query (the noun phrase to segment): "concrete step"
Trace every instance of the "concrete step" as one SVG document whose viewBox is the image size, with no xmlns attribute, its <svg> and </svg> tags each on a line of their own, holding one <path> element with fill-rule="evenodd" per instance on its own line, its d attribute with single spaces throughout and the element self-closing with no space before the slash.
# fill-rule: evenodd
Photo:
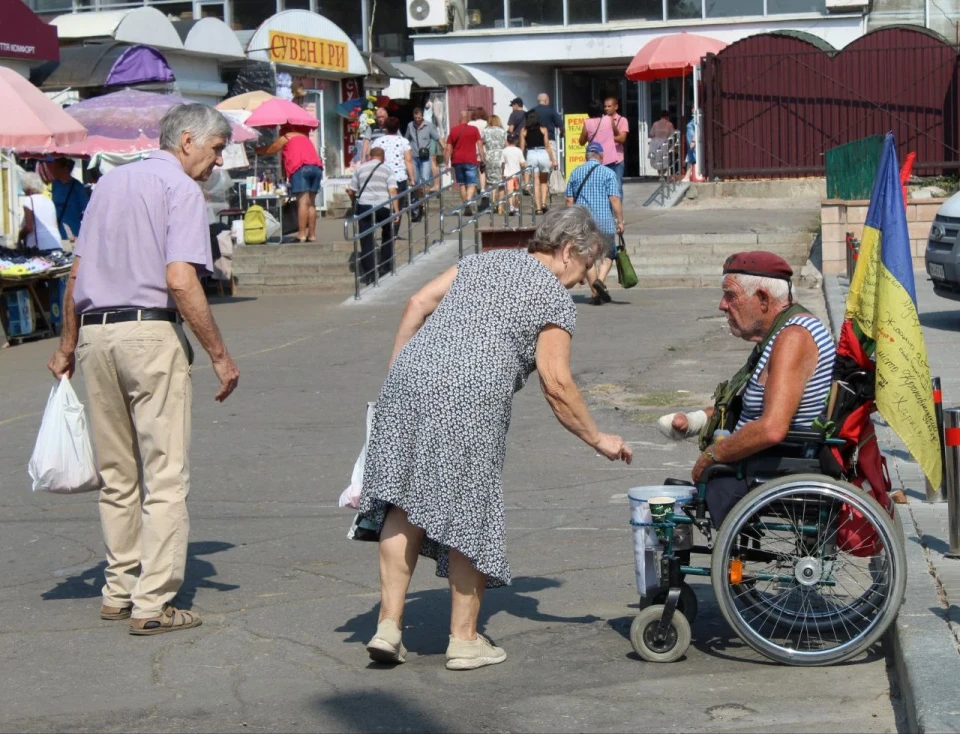
<svg viewBox="0 0 960 734">
<path fill-rule="evenodd" d="M 680 273 L 664 274 L 654 274 L 637 270 L 638 283 L 637 288 L 715 288 L 719 293 L 721 282 L 719 270 L 716 274 L 684 274 Z M 793 279 L 795 285 L 799 285 L 798 270 Z"/>
<path fill-rule="evenodd" d="M 754 245 L 761 249 L 766 245 L 812 243 L 816 233 L 805 231 L 785 231 L 755 232 L 748 231 L 737 233 L 707 234 L 673 234 L 663 235 L 626 233 L 624 237 L 628 244 L 636 243 L 656 246 L 701 245 L 705 246 L 742 245 Z"/>
<path fill-rule="evenodd" d="M 706 254 L 699 252 L 689 253 L 683 248 L 678 248 L 674 251 L 662 252 L 653 252 L 648 248 L 642 246 L 634 250 L 627 250 L 635 267 L 646 266 L 705 268 L 711 271 L 715 268 L 719 271 L 724 260 L 721 255 L 713 253 Z M 778 249 L 773 251 L 792 264 L 796 262 L 805 263 L 810 251 L 805 246 L 797 249 Z"/>
<path fill-rule="evenodd" d="M 334 269 L 349 265 L 353 259 L 353 253 L 336 253 L 324 256 L 259 259 L 246 259 L 234 260 L 234 270 L 249 273 L 264 272 L 264 268 L 269 268 L 279 266 L 287 268 L 302 268 L 310 272 Z"/>
</svg>

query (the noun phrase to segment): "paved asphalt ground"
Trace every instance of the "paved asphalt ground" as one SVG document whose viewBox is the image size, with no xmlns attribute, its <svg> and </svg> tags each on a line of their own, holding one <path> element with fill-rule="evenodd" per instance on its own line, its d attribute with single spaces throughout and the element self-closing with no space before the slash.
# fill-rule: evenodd
<svg viewBox="0 0 960 734">
<path fill-rule="evenodd" d="M 575 373 L 603 430 L 624 434 L 636 452 L 633 467 L 609 464 L 566 433 L 552 416 L 533 378 L 515 402 L 504 481 L 514 586 L 489 592 L 482 611 L 482 629 L 509 652 L 504 665 L 458 674 L 443 668 L 449 600 L 445 584 L 424 560 L 414 579 L 403 631 L 410 662 L 393 670 L 370 666 L 363 646 L 374 630 L 378 600 L 376 548 L 345 539 L 352 514 L 335 506 L 363 439 L 363 406 L 378 393 L 405 296 L 416 280 L 412 272 L 403 282 L 360 305 L 343 305 L 333 297 L 287 296 L 220 302 L 214 311 L 241 371 L 239 390 L 223 406 L 214 403 L 215 380 L 204 355 L 196 363 L 190 558 L 180 601 L 205 615 L 197 630 L 145 638 L 126 635 L 126 624 L 98 620 L 103 551 L 94 496 L 32 495 L 25 470 L 51 380 L 44 367 L 54 342 L 33 343 L 0 352 L 3 393 L 0 429 L 0 728 L 4 731 L 695 731 L 896 732 L 901 716 L 882 645 L 847 665 L 822 669 L 787 668 L 767 663 L 731 635 L 706 584 L 694 581 L 702 604 L 687 657 L 671 666 L 643 663 L 632 653 L 627 630 L 637 611 L 626 490 L 688 473 L 697 452 L 693 443 L 669 444 L 655 429 L 654 418 L 674 407 L 704 404 L 715 383 L 738 368 L 750 347 L 728 335 L 712 290 L 615 291 L 614 305 L 590 307 L 578 291 L 579 322 L 573 357 Z"/>
</svg>

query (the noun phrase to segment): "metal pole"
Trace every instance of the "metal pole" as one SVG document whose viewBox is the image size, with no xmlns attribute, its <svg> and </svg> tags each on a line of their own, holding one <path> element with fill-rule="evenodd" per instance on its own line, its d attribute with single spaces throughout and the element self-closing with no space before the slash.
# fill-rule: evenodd
<svg viewBox="0 0 960 734">
<path fill-rule="evenodd" d="M 931 380 L 934 405 L 940 444 L 941 466 L 945 469 L 946 463 L 945 459 L 944 436 L 944 419 L 942 403 L 941 380 L 939 377 L 932 377 Z M 933 488 L 928 479 L 926 481 L 926 502 L 943 502 L 947 500 L 944 493 L 944 483 L 943 478 L 939 487 Z"/>
<path fill-rule="evenodd" d="M 948 516 L 949 552 L 943 555 L 949 558 L 960 558 L 960 495 L 960 408 L 956 407 L 944 410 L 946 464 L 944 468 L 945 482 L 948 507 Z"/>
</svg>

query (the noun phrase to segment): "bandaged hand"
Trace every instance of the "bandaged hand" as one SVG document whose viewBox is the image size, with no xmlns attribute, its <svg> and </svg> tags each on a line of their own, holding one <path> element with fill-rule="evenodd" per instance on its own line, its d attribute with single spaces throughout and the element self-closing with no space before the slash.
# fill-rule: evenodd
<svg viewBox="0 0 960 734">
<path fill-rule="evenodd" d="M 658 428 L 664 436 L 674 440 L 679 440 L 697 435 L 707 422 L 707 415 L 705 411 L 700 410 L 686 414 L 681 412 L 664 415 L 658 421 Z"/>
</svg>

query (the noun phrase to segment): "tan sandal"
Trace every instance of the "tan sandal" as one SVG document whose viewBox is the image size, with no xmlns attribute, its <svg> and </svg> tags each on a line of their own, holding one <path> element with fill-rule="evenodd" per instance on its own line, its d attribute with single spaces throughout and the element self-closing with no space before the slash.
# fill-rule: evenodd
<svg viewBox="0 0 960 734">
<path fill-rule="evenodd" d="M 113 607 L 102 604 L 100 610 L 100 616 L 102 620 L 113 621 L 125 620 L 131 617 L 132 606 L 118 607 Z"/>
<path fill-rule="evenodd" d="M 198 614 L 190 611 L 176 609 L 173 605 L 166 604 L 160 616 L 142 619 L 131 619 L 129 633 L 133 635 L 152 635 L 193 628 L 202 624 L 202 620 Z"/>
</svg>

